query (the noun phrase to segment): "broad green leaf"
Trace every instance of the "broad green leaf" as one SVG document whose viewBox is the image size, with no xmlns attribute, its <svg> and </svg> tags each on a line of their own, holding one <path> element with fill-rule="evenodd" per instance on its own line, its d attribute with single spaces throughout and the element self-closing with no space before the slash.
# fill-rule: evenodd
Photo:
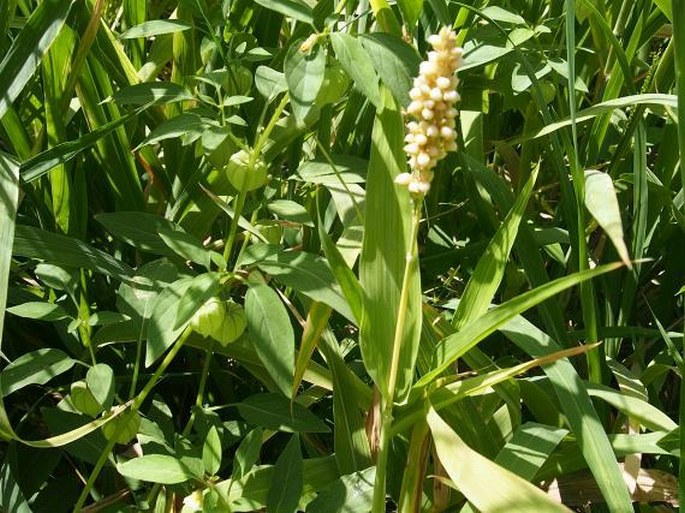
<svg viewBox="0 0 685 513">
<path fill-rule="evenodd" d="M 180 32 L 191 29 L 192 26 L 180 20 L 161 20 L 151 20 L 134 26 L 127 30 L 119 36 L 122 39 L 148 38 L 149 37 Z"/>
<path fill-rule="evenodd" d="M 58 262 L 64 266 L 87 269 L 105 274 L 124 282 L 129 281 L 134 272 L 129 266 L 106 253 L 74 238 L 52 233 L 28 226 L 16 225 L 13 251 L 13 255 L 46 260 L 50 262 Z"/>
<path fill-rule="evenodd" d="M 141 251 L 149 252 L 154 254 L 171 256 L 175 254 L 160 237 L 160 231 L 172 231 L 178 229 L 174 223 L 156 215 L 143 212 L 132 212 L 118 211 L 116 212 L 99 214 L 94 217 L 102 225 L 114 236 Z"/>
<path fill-rule="evenodd" d="M 605 401 L 629 417 L 639 420 L 640 424 L 654 431 L 670 431 L 676 428 L 677 424 L 667 415 L 657 408 L 649 403 L 636 397 L 622 393 L 609 387 L 595 383 L 586 382 L 585 386 L 589 395 Z"/>
<path fill-rule="evenodd" d="M 279 251 L 272 246 L 260 245 L 251 247 L 246 257 L 253 254 L 260 269 L 269 274 L 281 283 L 298 291 L 309 297 L 313 300 L 325 303 L 350 320 L 354 321 L 354 317 L 336 281 L 326 260 L 320 257 L 304 251 Z M 260 253 L 264 254 L 265 258 L 260 258 Z"/>
<path fill-rule="evenodd" d="M 285 57 L 284 68 L 285 77 L 288 87 L 293 113 L 298 125 L 303 126 L 307 117 L 312 110 L 324 78 L 326 55 L 325 49 L 321 45 L 317 44 L 307 51 L 301 48 L 302 41 L 295 41 L 290 47 Z"/>
<path fill-rule="evenodd" d="M 397 105 L 385 89 L 384 107 L 377 112 L 372 135 L 372 146 L 367 181 L 364 235 L 360 264 L 360 282 L 363 293 L 363 316 L 360 327 L 360 347 L 365 366 L 384 396 L 389 396 L 389 375 L 401 293 L 407 254 L 411 245 L 410 241 L 412 206 L 407 189 L 394 184 L 394 177 L 405 171 L 406 159 L 403 149 L 403 120 Z M 408 305 L 405 315 L 405 326 L 402 338 L 395 395 L 400 402 L 409 390 L 413 378 L 421 328 L 421 292 L 418 266 L 413 266 L 408 281 Z"/>
<path fill-rule="evenodd" d="M 216 484 L 216 489 L 225 496 L 231 506 L 231 510 L 237 512 L 252 512 L 258 509 L 266 507 L 266 497 L 273 481 L 278 479 L 273 466 L 260 466 L 248 475 L 238 480 L 226 480 Z M 303 496 L 310 496 L 324 488 L 339 477 L 335 464 L 334 457 L 330 457 L 307 459 L 303 460 Z"/>
<path fill-rule="evenodd" d="M 115 392 L 115 381 L 113 369 L 108 365 L 103 363 L 99 363 L 89 369 L 86 376 L 86 381 L 89 389 L 95 399 L 104 409 L 109 410 L 112 404 Z"/>
<path fill-rule="evenodd" d="M 518 196 L 514 205 L 491 240 L 479 261 L 463 293 L 452 321 L 457 331 L 472 322 L 486 312 L 500 285 L 524 213 L 537 178 L 538 165 L 531 174 Z"/>
<path fill-rule="evenodd" d="M 300 440 L 298 435 L 294 434 L 279 456 L 274 466 L 274 472 L 279 478 L 273 481 L 266 498 L 266 506 L 268 513 L 296 513 L 303 487 L 303 460 L 300 445 Z"/>
<path fill-rule="evenodd" d="M 281 218 L 290 222 L 302 225 L 313 227 L 314 225 L 308 212 L 303 206 L 296 202 L 291 200 L 280 199 L 271 202 L 267 205 L 267 209 Z"/>
<path fill-rule="evenodd" d="M 165 287 L 179 279 L 179 269 L 166 259 L 158 259 L 143 265 L 138 268 L 135 275 L 130 282 L 121 284 L 117 293 L 117 307 L 120 312 L 130 317 L 138 328 L 142 338 L 146 337 L 146 328 L 145 324 L 152 314 L 157 297 Z"/>
<path fill-rule="evenodd" d="M 189 101 L 194 99 L 193 95 L 188 92 L 185 88 L 176 84 L 165 82 L 146 82 L 124 88 L 116 92 L 111 98 L 121 105 L 144 105 L 160 103 L 170 103 L 182 101 Z"/>
<path fill-rule="evenodd" d="M 284 74 L 273 69 L 267 66 L 259 66 L 255 73 L 255 85 L 260 94 L 265 97 L 268 102 L 283 92 L 287 91 L 288 87 Z"/>
<path fill-rule="evenodd" d="M 608 264 L 560 278 L 522 294 L 494 308 L 460 331 L 447 337 L 437 345 L 434 370 L 422 377 L 416 386 L 424 386 L 431 382 L 453 362 L 485 338 L 514 317 L 534 306 L 568 288 L 587 280 L 619 268 L 622 264 L 618 263 Z"/>
<path fill-rule="evenodd" d="M 2 94 L 0 98 L 0 120 L 2 118 L 28 82 L 39 65 L 42 57 L 47 51 L 60 32 L 74 2 L 67 0 L 44 0 L 35 8 L 23 27 L 12 43 L 11 47 L 6 51 L 0 65 L 0 90 Z"/>
<path fill-rule="evenodd" d="M 208 475 L 216 475 L 221 465 L 222 453 L 221 439 L 220 438 L 216 426 L 212 426 L 208 432 L 203 446 L 202 459 L 205 471 Z"/>
<path fill-rule="evenodd" d="M 383 82 L 391 91 L 397 101 L 401 106 L 405 107 L 410 103 L 409 92 L 413 83 L 413 79 L 418 73 L 420 58 L 415 49 L 403 41 L 397 36 L 378 32 L 373 34 L 367 34 L 360 36 L 363 47 L 371 59 L 378 74 Z"/>
<path fill-rule="evenodd" d="M 61 350 L 50 348 L 43 348 L 24 354 L 6 366 L 0 374 L 0 386 L 3 397 L 29 385 L 41 385 L 45 384 L 55 377 L 71 369 L 76 362 Z"/>
<path fill-rule="evenodd" d="M 137 150 L 144 146 L 158 143 L 164 140 L 176 138 L 182 138 L 182 142 L 189 142 L 197 139 L 202 136 L 208 125 L 199 115 L 191 113 L 184 113 L 170 119 L 154 128 L 150 133 L 134 150 Z"/>
<path fill-rule="evenodd" d="M 72 297 L 74 297 L 76 290 L 78 278 L 74 269 L 69 269 L 49 263 L 41 263 L 35 266 L 35 273 L 39 280 L 46 285 L 56 290 L 61 290 L 69 292 Z"/>
<path fill-rule="evenodd" d="M 313 25 L 313 15 L 312 8 L 306 3 L 300 0 L 255 0 L 256 3 L 266 8 L 307 24 Z"/>
<path fill-rule="evenodd" d="M 354 156 L 334 154 L 329 159 L 323 160 L 316 159 L 307 161 L 302 163 L 297 170 L 297 174 L 293 178 L 316 184 L 329 185 L 347 185 L 355 183 L 365 183 L 368 165 L 368 161 Z"/>
<path fill-rule="evenodd" d="M 62 319 L 69 318 L 68 313 L 60 305 L 52 303 L 35 301 L 37 302 L 29 302 L 8 308 L 6 311 L 20 317 L 35 319 L 46 321 L 57 321 Z"/>
<path fill-rule="evenodd" d="M 531 482 L 540 468 L 562 440 L 569 432 L 564 429 L 528 422 L 519 428 L 496 457 L 495 463 Z"/>
<path fill-rule="evenodd" d="M 102 326 L 125 322 L 131 319 L 130 317 L 124 314 L 118 312 L 104 311 L 94 312 L 89 318 L 88 321 L 88 326 Z"/>
<path fill-rule="evenodd" d="M 544 492 L 527 481 L 491 461 L 469 447 L 436 412 L 432 407 L 427 413 L 427 420 L 432 433 L 437 455 L 450 478 L 462 494 L 477 508 L 484 513 L 504 511 L 527 513 L 532 511 L 541 512 L 570 512 L 567 508 L 551 499 Z"/>
<path fill-rule="evenodd" d="M 236 405 L 241 415 L 248 423 L 270 429 L 291 432 L 320 433 L 330 432 L 329 428 L 318 417 L 303 406 L 296 402 L 291 402 L 286 398 L 278 394 L 261 393 L 249 397 Z"/>
<path fill-rule="evenodd" d="M 262 427 L 257 427 L 248 433 L 241 442 L 236 451 L 233 464 L 232 479 L 237 480 L 248 474 L 252 470 L 258 459 L 263 440 L 263 431 Z"/>
<path fill-rule="evenodd" d="M 182 278 L 165 288 L 159 295 L 154 305 L 154 309 L 149 319 L 148 334 L 146 348 L 145 366 L 148 367 L 164 354 L 168 348 L 172 345 L 185 329 L 185 324 L 175 328 L 178 306 L 181 299 L 192 282 L 191 278 Z"/>
<path fill-rule="evenodd" d="M 144 481 L 162 484 L 176 484 L 185 482 L 200 477 L 193 474 L 190 468 L 177 458 L 168 455 L 160 454 L 150 454 L 134 458 L 117 465 L 117 469 L 120 474 L 127 477 Z"/>
<path fill-rule="evenodd" d="M 294 373 L 295 355 L 295 346 L 293 329 L 287 312 L 277 293 L 267 285 L 259 284 L 250 287 L 245 298 L 245 313 L 248 330 L 258 356 L 282 393 L 289 397 L 291 390 Z"/>
<path fill-rule="evenodd" d="M 319 493 L 316 499 L 307 506 L 306 513 L 367 513 L 372 502 L 375 477 L 375 467 L 370 467 L 362 471 L 343 475 Z"/>
<path fill-rule="evenodd" d="M 218 293 L 220 286 L 220 273 L 208 272 L 197 276 L 193 278 L 181 297 L 178 304 L 175 321 L 173 327 L 177 329 L 188 323 L 198 309 Z"/>
<path fill-rule="evenodd" d="M 481 14 L 485 17 L 490 18 L 491 20 L 518 25 L 525 25 L 526 21 L 523 17 L 498 6 L 490 5 L 481 10 Z"/>
<path fill-rule="evenodd" d="M 205 248 L 200 241 L 191 235 L 177 229 L 162 228 L 159 233 L 160 238 L 174 253 L 184 259 L 186 259 L 204 266 L 209 271 L 212 261 L 225 268 L 226 264 L 221 255 Z"/>
<path fill-rule="evenodd" d="M 585 204 L 588 210 L 610 238 L 616 249 L 619 256 L 626 266 L 631 267 L 629 252 L 623 237 L 623 229 L 621 217 L 621 212 L 611 176 L 603 172 L 595 170 L 585 170 Z"/>
<path fill-rule="evenodd" d="M 594 406 L 581 380 L 573 366 L 568 360 L 560 360 L 542 368 L 545 374 L 549 377 L 571 430 L 578 441 L 582 455 L 585 459 L 604 495 L 616 504 L 630 504 L 630 499 L 624 481 L 605 431 L 598 417 Z M 561 349 L 558 343 L 531 323 L 521 317 L 514 317 L 499 330 L 524 351 L 534 358 L 551 354 Z"/>
<path fill-rule="evenodd" d="M 373 62 L 360 43 L 357 38 L 345 33 L 334 33 L 330 36 L 334 51 L 338 60 L 348 75 L 354 80 L 355 84 L 364 94 L 372 104 L 378 107 L 380 106 L 380 90 L 378 84 L 378 76 L 375 71 Z"/>
</svg>

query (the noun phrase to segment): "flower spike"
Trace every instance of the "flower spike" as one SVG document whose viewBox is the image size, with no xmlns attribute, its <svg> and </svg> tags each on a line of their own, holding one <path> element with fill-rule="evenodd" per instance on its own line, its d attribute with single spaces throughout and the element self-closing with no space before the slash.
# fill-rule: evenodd
<svg viewBox="0 0 685 513">
<path fill-rule="evenodd" d="M 428 53 L 428 59 L 420 64 L 419 76 L 415 78 L 410 93 L 411 102 L 406 113 L 416 119 L 406 124 L 407 132 L 404 149 L 408 156 L 408 162 L 412 173 L 401 173 L 396 179 L 396 183 L 407 186 L 410 193 L 423 196 L 428 192 L 433 176 L 433 169 L 439 160 L 445 157 L 448 151 L 456 151 L 456 142 L 455 119 L 457 112 L 453 105 L 460 99 L 456 89 L 458 82 L 455 73 L 462 61 L 462 49 L 457 46 L 455 33 L 445 26 L 438 34 L 430 36 L 428 41 L 434 49 Z"/>
</svg>

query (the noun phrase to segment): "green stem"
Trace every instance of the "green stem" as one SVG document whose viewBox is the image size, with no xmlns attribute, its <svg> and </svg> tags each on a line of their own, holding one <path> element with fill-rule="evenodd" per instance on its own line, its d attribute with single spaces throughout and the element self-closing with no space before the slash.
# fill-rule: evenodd
<svg viewBox="0 0 685 513">
<path fill-rule="evenodd" d="M 239 192 L 234 201 L 233 209 L 234 211 L 230 226 L 229 233 L 223 253 L 223 257 L 227 264 L 228 264 L 237 233 L 238 221 L 242 213 L 246 198 L 248 192 L 243 190 Z"/>
<path fill-rule="evenodd" d="M 416 271 L 416 267 L 418 263 L 418 248 L 417 241 L 421 212 L 422 200 L 413 199 L 413 210 L 409 252 L 406 260 L 398 310 L 397 322 L 394 336 L 387 392 L 381 396 L 381 410 L 379 444 L 372 508 L 373 513 L 384 513 L 386 509 L 386 480 L 388 456 L 390 445 L 394 397 L 399 369 L 400 354 L 406 323 L 406 315 L 409 303 L 410 285 L 412 276 Z"/>
<path fill-rule="evenodd" d="M 73 513 L 79 513 L 81 510 L 90 493 L 99 474 L 110 457 L 120 430 L 122 430 L 126 426 L 122 423 L 117 429 L 111 439 L 107 441 L 107 443 L 100 455 L 73 509 Z"/>
<path fill-rule="evenodd" d="M 254 167 L 268 138 L 275 127 L 280 117 L 288 102 L 289 98 L 288 94 L 286 93 L 274 112 L 268 124 L 257 139 L 254 147 L 251 152 L 247 168 L 251 171 Z M 242 213 L 248 191 L 241 190 L 234 202 L 234 211 L 225 248 L 223 254 L 224 260 L 228 263 L 230 258 L 237 233 L 238 221 Z"/>
<path fill-rule="evenodd" d="M 188 326 L 178 339 L 141 392 L 137 396 L 133 401 L 131 408 L 132 412 L 137 412 L 164 372 L 173 360 L 183 346 L 188 337 L 193 331 Z M 119 434 L 126 428 L 126 423 L 120 423 L 117 428 L 114 434 L 108 442 L 97 461 L 79 497 L 73 510 L 74 513 L 80 512 L 91 491 L 96 480 L 111 454 Z"/>
<path fill-rule="evenodd" d="M 142 391 L 138 394 L 133 403 L 132 408 L 133 411 L 137 411 L 159 380 L 162 375 L 178 353 L 191 333 L 193 329 L 187 326 L 165 357 L 153 375 L 148 381 Z"/>
</svg>

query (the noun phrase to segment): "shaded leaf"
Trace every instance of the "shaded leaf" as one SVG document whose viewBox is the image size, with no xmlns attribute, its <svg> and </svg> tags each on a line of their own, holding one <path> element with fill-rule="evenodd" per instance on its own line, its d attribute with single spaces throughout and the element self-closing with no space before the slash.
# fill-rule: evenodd
<svg viewBox="0 0 685 513">
<path fill-rule="evenodd" d="M 317 43 L 309 52 L 303 51 L 300 46 L 303 41 L 295 41 L 289 49 L 285 58 L 284 67 L 285 78 L 288 86 L 293 113 L 299 125 L 304 125 L 307 117 L 313 108 L 316 99 L 324 79 L 326 53 L 323 47 Z"/>
<path fill-rule="evenodd" d="M 236 405 L 242 417 L 249 423 L 271 429 L 289 432 L 301 432 L 326 433 L 330 431 L 323 421 L 303 406 L 296 402 L 291 403 L 288 399 L 280 395 L 263 393 L 251 396 L 242 402 Z"/>
<path fill-rule="evenodd" d="M 48 382 L 53 378 L 71 369 L 76 362 L 60 349 L 44 348 L 24 354 L 6 366 L 0 374 L 0 382 L 2 395 L 4 396 L 32 384 L 42 385 Z"/>
<path fill-rule="evenodd" d="M 266 498 L 266 506 L 268 513 L 295 513 L 298 509 L 298 505 L 303 486 L 303 460 L 300 445 L 299 435 L 294 434 L 279 456 L 274 466 L 274 472 L 279 478 L 273 481 Z"/>
</svg>

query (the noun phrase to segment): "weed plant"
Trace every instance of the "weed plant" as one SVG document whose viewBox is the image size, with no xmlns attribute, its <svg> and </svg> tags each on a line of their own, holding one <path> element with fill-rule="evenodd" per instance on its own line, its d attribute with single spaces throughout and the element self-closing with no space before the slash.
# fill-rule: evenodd
<svg viewBox="0 0 685 513">
<path fill-rule="evenodd" d="M 370 0 L 3 0 L 0 4 L 0 395 L 0 510 L 13 512 L 264 511 L 277 513 L 428 512 L 674 511 L 684 491 L 679 424 L 685 413 L 683 337 L 685 133 L 679 126 L 680 102 L 685 96 L 685 11 L 680 0 L 499 0 Z M 420 63 L 455 45 L 448 70 Z"/>
</svg>

